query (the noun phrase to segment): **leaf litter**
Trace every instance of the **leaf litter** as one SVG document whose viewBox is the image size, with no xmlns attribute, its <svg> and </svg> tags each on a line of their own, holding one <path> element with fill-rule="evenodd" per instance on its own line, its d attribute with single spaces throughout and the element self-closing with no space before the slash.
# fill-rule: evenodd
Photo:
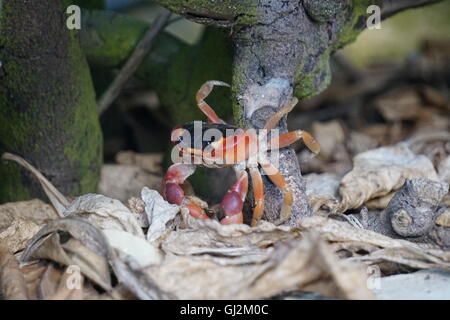
<svg viewBox="0 0 450 320">
<path fill-rule="evenodd" d="M 296 226 L 278 226 L 263 220 L 254 228 L 244 225 L 223 226 L 216 220 L 198 220 L 191 217 L 184 209 L 166 202 L 158 192 L 157 182 L 161 177 L 161 155 L 151 154 L 121 153 L 116 159 L 119 164 L 105 170 L 102 181 L 112 181 L 118 176 L 125 176 L 129 183 L 137 174 L 144 178 L 123 192 L 108 188 L 111 182 L 104 184 L 101 194 L 82 195 L 70 202 L 40 173 L 20 157 L 8 154 L 2 158 L 17 162 L 31 171 L 42 185 L 51 202 L 51 206 L 37 200 L 0 205 L 0 295 L 7 299 L 257 299 L 276 297 L 291 292 L 313 292 L 329 298 L 356 299 L 375 299 L 369 285 L 369 269 L 378 268 L 383 276 L 425 269 L 450 270 L 450 252 L 430 243 L 412 242 L 366 229 L 349 210 L 382 214 L 396 192 L 400 190 L 407 180 L 419 178 L 449 183 L 449 164 L 448 133 L 420 132 L 409 140 L 401 141 L 406 135 L 398 125 L 402 120 L 415 121 L 418 129 L 435 120 L 432 115 L 425 121 L 407 106 L 423 111 L 419 96 L 409 90 L 401 90 L 376 101 L 377 107 L 388 124 L 368 126 L 358 131 L 352 130 L 346 140 L 347 131 L 343 124 L 335 121 L 314 126 L 314 133 L 323 144 L 331 146 L 323 159 L 313 159 L 310 164 L 323 173 L 307 175 L 307 195 L 316 216 L 305 218 Z M 445 229 L 450 226 L 450 211 L 443 206 L 435 224 Z M 68 287 L 67 283 L 74 281 L 74 266 L 79 269 L 77 289 Z M 376 148 L 387 140 L 387 133 L 394 144 Z M 403 99 L 400 104 L 393 104 L 396 94 Z M 448 194 L 440 203 L 450 205 Z M 208 206 L 197 198 L 192 198 L 204 207 Z M 445 122 L 441 116 L 439 128 Z"/>
</svg>

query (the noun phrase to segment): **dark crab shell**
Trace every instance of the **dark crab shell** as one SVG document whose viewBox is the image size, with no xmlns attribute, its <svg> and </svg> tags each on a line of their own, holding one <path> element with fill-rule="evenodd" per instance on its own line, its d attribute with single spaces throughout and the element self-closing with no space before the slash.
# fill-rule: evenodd
<svg viewBox="0 0 450 320">
<path fill-rule="evenodd" d="M 177 144 L 183 149 L 188 148 L 202 151 L 213 142 L 234 135 L 242 129 L 232 125 L 226 124 L 209 123 L 198 121 L 187 123 L 174 129 L 175 130 L 179 130 L 180 134 L 175 137 L 172 136 L 173 142 Z"/>
</svg>

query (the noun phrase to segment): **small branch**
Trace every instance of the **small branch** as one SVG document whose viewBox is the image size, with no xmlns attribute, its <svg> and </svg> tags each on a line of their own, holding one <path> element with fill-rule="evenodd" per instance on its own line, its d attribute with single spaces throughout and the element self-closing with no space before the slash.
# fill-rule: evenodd
<svg viewBox="0 0 450 320">
<path fill-rule="evenodd" d="M 188 19 L 198 23 L 227 27 L 237 24 L 246 24 L 254 19 L 255 5 L 255 1 L 249 0 L 222 0 L 216 1 L 194 0 L 189 1 L 171 0 L 153 0 L 157 3 L 178 14 L 183 16 Z"/>
<path fill-rule="evenodd" d="M 98 111 L 101 115 L 114 101 L 117 98 L 125 84 L 138 68 L 151 49 L 155 39 L 159 33 L 163 30 L 171 14 L 169 10 L 164 10 L 150 27 L 144 36 L 138 44 L 136 48 L 113 82 L 100 99 L 98 103 Z"/>
<path fill-rule="evenodd" d="M 381 14 L 383 20 L 389 17 L 402 11 L 407 9 L 420 7 L 440 2 L 443 0 L 384 0 Z"/>
<path fill-rule="evenodd" d="M 414 242 L 434 244 L 445 250 L 450 249 L 450 228 L 436 225 L 436 219 L 442 214 L 445 207 L 440 205 L 442 200 L 448 191 L 449 185 L 445 183 L 426 179 L 408 179 L 403 186 L 394 196 L 389 203 L 385 210 L 380 212 L 376 211 L 368 212 L 361 211 L 361 217 L 364 227 L 390 237 L 404 239 Z"/>
<path fill-rule="evenodd" d="M 435 226 L 435 222 L 440 212 L 439 208 L 439 204 L 447 193 L 449 188 L 448 184 L 436 181 L 425 179 L 408 179 L 400 190 L 393 197 L 385 210 L 387 214 L 387 218 L 395 232 L 402 237 L 411 238 L 427 235 Z"/>
</svg>

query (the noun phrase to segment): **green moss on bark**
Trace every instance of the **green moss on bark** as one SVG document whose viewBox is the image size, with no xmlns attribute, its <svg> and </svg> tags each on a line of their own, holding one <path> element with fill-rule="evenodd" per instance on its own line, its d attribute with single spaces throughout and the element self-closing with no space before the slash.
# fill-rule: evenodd
<svg viewBox="0 0 450 320">
<path fill-rule="evenodd" d="M 96 191 L 102 159 L 102 142 L 100 128 L 97 117 L 94 93 L 87 64 L 79 45 L 77 32 L 68 30 L 65 26 L 65 8 L 58 1 L 46 0 L 31 3 L 23 0 L 4 3 L 0 18 L 0 60 L 2 64 L 0 71 L 0 153 L 7 151 L 22 156 L 37 168 L 65 194 L 72 195 Z M 0 202 L 23 200 L 33 197 L 44 197 L 41 188 L 30 174 L 15 164 L 2 162 L 0 166 Z"/>
<path fill-rule="evenodd" d="M 99 170 L 103 162 L 103 140 L 96 107 L 96 97 L 90 72 L 86 60 L 79 44 L 78 33 L 72 30 L 70 33 L 71 40 L 70 42 L 68 62 L 72 67 L 73 91 L 75 96 L 73 103 L 70 107 L 73 113 L 73 117 L 67 117 L 67 134 L 69 138 L 63 149 L 68 161 L 68 166 L 74 169 L 73 175 L 79 178 L 79 185 L 72 193 L 78 193 L 96 192 L 99 179 Z"/>
<path fill-rule="evenodd" d="M 355 41 L 360 33 L 366 26 L 366 21 L 368 16 L 367 9 L 370 5 L 377 5 L 381 7 L 383 0 L 351 0 L 351 10 L 347 13 L 348 17 L 348 21 L 339 32 L 339 36 L 337 40 L 333 45 L 333 51 L 340 48 Z"/>
<path fill-rule="evenodd" d="M 241 25 L 248 25 L 257 22 L 257 5 L 256 1 L 250 0 L 226 0 L 216 1 L 194 0 L 155 0 L 155 2 L 165 7 L 174 12 L 185 16 L 195 21 L 200 21 L 207 24 L 213 24 L 222 26 Z"/>
</svg>

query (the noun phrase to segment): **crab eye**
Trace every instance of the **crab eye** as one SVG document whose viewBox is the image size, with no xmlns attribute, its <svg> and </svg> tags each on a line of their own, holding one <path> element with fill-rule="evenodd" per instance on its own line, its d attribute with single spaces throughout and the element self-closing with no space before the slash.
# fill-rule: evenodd
<svg viewBox="0 0 450 320">
<path fill-rule="evenodd" d="M 177 139 L 177 142 L 180 143 L 183 141 L 183 136 L 179 136 Z"/>
</svg>

